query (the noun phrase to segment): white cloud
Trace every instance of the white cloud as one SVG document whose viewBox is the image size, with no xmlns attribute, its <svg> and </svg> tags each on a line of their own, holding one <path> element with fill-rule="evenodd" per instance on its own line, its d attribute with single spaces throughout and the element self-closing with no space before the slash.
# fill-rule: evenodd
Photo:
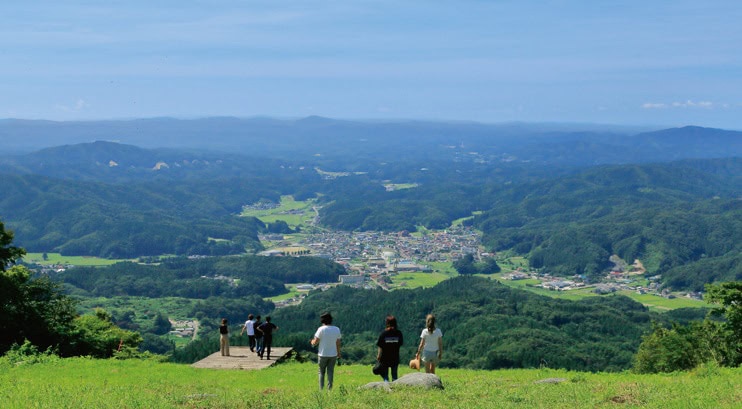
<svg viewBox="0 0 742 409">
<path fill-rule="evenodd" d="M 684 102 L 673 102 L 672 105 L 673 107 L 686 108 L 703 108 L 710 109 L 714 108 L 715 104 L 709 101 L 703 101 L 695 102 L 691 100 L 688 100 Z"/>
<path fill-rule="evenodd" d="M 90 106 L 83 99 L 79 99 L 72 105 L 55 105 L 55 109 L 59 111 L 68 112 L 80 112 Z"/>
<path fill-rule="evenodd" d="M 667 107 L 667 105 L 663 103 L 644 103 L 643 105 L 642 103 L 642 108 L 647 109 L 663 109 Z"/>
<path fill-rule="evenodd" d="M 710 109 L 722 108 L 724 109 L 729 108 L 729 104 L 723 103 L 720 104 L 709 101 L 701 101 L 685 100 L 687 101 L 680 102 L 676 101 L 668 104 L 666 103 L 658 103 L 648 102 L 641 105 L 642 109 L 664 109 L 668 108 L 689 109 Z"/>
</svg>

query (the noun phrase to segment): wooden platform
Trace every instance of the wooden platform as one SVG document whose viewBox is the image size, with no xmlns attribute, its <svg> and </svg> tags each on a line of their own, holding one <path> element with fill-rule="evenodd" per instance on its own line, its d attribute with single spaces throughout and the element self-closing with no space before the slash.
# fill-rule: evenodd
<svg viewBox="0 0 742 409">
<path fill-rule="evenodd" d="M 230 356 L 224 356 L 218 351 L 199 361 L 192 364 L 191 366 L 197 368 L 220 369 L 255 370 L 266 368 L 273 365 L 280 359 L 288 355 L 292 348 L 286 347 L 272 347 L 271 352 L 271 360 L 261 359 L 255 353 L 250 351 L 248 347 L 235 346 L 230 348 Z"/>
</svg>

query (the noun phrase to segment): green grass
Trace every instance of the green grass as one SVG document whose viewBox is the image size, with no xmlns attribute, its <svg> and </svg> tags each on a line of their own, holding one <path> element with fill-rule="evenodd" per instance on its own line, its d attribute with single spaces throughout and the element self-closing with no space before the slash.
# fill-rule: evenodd
<svg viewBox="0 0 742 409">
<path fill-rule="evenodd" d="M 5 409 L 30 408 L 281 408 L 594 408 L 737 408 L 742 404 L 742 369 L 706 367 L 693 372 L 653 375 L 638 375 L 630 373 L 587 373 L 537 369 L 482 371 L 440 368 L 437 372 L 444 385 L 445 390 L 397 389 L 390 393 L 359 388 L 367 383 L 378 381 L 368 366 L 353 365 L 336 367 L 334 391 L 318 391 L 316 364 L 291 362 L 263 370 L 249 371 L 196 369 L 189 366 L 134 360 L 125 361 L 74 358 L 29 365 L 10 365 L 0 359 L 0 401 Z M 564 382 L 553 384 L 535 382 L 547 378 L 565 378 Z M 408 368 L 400 368 L 400 376 L 410 372 Z"/>
<path fill-rule="evenodd" d="M 454 277 L 458 275 L 458 273 L 453 267 L 451 262 L 426 262 L 425 264 L 429 265 L 433 270 L 434 272 L 448 275 L 450 277 Z"/>
<path fill-rule="evenodd" d="M 711 307 L 710 305 L 702 301 L 681 297 L 677 297 L 673 299 L 669 299 L 651 294 L 638 294 L 634 291 L 619 291 L 619 293 L 627 296 L 651 308 L 659 311 L 663 311 L 680 308 L 692 308 Z"/>
<path fill-rule="evenodd" d="M 471 215 L 469 216 L 463 217 L 452 221 L 451 225 L 453 226 L 457 226 L 461 224 L 466 220 L 470 219 L 477 215 L 479 215 L 483 213 L 483 211 L 473 211 Z"/>
<path fill-rule="evenodd" d="M 567 291 L 554 291 L 538 287 L 532 287 L 532 285 L 536 285 L 540 283 L 537 279 L 511 280 L 502 279 L 500 274 L 496 275 L 484 276 L 498 281 L 510 287 L 526 290 L 538 294 L 556 298 L 572 300 L 577 300 L 589 297 L 597 296 L 597 294 L 590 292 L 592 289 L 582 289 Z"/>
<path fill-rule="evenodd" d="M 450 276 L 445 274 L 439 273 L 404 272 L 391 277 L 392 285 L 389 287 L 393 289 L 398 288 L 403 288 L 407 289 L 423 287 L 430 288 L 443 281 L 450 278 Z"/>
<path fill-rule="evenodd" d="M 289 293 L 280 295 L 273 297 L 269 297 L 265 299 L 274 302 L 283 301 L 292 298 L 296 297 L 303 292 L 296 289 L 299 284 L 285 284 L 285 287 L 288 289 Z"/>
<path fill-rule="evenodd" d="M 503 273 L 515 271 L 518 267 L 528 269 L 529 265 L 528 261 L 525 257 L 519 256 L 510 256 L 505 258 L 501 260 L 498 258 L 498 266 L 499 264 Z"/>
<path fill-rule="evenodd" d="M 23 261 L 29 263 L 35 263 L 41 265 L 55 265 L 60 264 L 65 265 L 88 266 L 102 266 L 111 265 L 123 261 L 132 261 L 127 259 L 106 259 L 88 256 L 63 256 L 58 253 L 47 253 L 47 260 L 43 260 L 43 253 L 28 253 L 23 257 Z"/>
<path fill-rule="evenodd" d="M 314 200 L 302 201 L 296 201 L 291 195 L 281 196 L 280 206 L 274 209 L 262 210 L 247 210 L 242 212 L 241 216 L 250 216 L 255 217 L 266 223 L 272 223 L 278 220 L 283 220 L 291 227 L 308 225 L 315 215 L 312 207 L 315 202 Z M 302 212 L 298 214 L 280 214 L 291 210 L 298 210 Z"/>
<path fill-rule="evenodd" d="M 418 187 L 418 183 L 383 183 L 383 186 L 389 191 L 408 189 Z"/>
</svg>

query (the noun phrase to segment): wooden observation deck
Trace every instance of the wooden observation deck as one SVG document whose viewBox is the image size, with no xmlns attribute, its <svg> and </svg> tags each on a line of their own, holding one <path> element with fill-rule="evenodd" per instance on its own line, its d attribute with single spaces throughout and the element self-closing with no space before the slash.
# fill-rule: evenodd
<svg viewBox="0 0 742 409">
<path fill-rule="evenodd" d="M 248 370 L 257 370 L 266 368 L 271 366 L 281 359 L 287 356 L 292 350 L 292 348 L 286 347 L 271 347 L 271 360 L 260 359 L 255 352 L 250 352 L 249 347 L 234 346 L 230 348 L 230 356 L 224 356 L 218 351 L 197 362 L 193 363 L 191 366 L 196 368 L 219 369 Z"/>
</svg>

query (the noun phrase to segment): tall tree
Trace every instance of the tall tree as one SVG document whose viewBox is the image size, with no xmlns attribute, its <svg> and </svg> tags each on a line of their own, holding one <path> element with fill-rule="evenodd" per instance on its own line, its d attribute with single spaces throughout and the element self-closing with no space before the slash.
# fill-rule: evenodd
<svg viewBox="0 0 742 409">
<path fill-rule="evenodd" d="M 5 271 L 7 266 L 14 263 L 24 255 L 26 254 L 25 250 L 21 248 L 12 246 L 11 245 L 13 238 L 13 232 L 5 229 L 4 223 L 0 220 L 0 271 Z"/>
<path fill-rule="evenodd" d="M 719 305 L 712 313 L 722 315 L 727 319 L 723 326 L 729 351 L 728 362 L 729 366 L 739 366 L 742 362 L 742 281 L 735 281 L 706 286 L 707 292 L 705 298 L 707 302 Z"/>
<path fill-rule="evenodd" d="M 56 346 L 66 342 L 71 331 L 73 321 L 77 314 L 73 300 L 65 295 L 60 284 L 52 281 L 47 277 L 33 279 L 30 270 L 23 266 L 14 266 L 9 269 L 0 273 L 0 353 L 7 351 L 13 343 L 21 344 L 26 339 L 41 349 Z"/>
</svg>

